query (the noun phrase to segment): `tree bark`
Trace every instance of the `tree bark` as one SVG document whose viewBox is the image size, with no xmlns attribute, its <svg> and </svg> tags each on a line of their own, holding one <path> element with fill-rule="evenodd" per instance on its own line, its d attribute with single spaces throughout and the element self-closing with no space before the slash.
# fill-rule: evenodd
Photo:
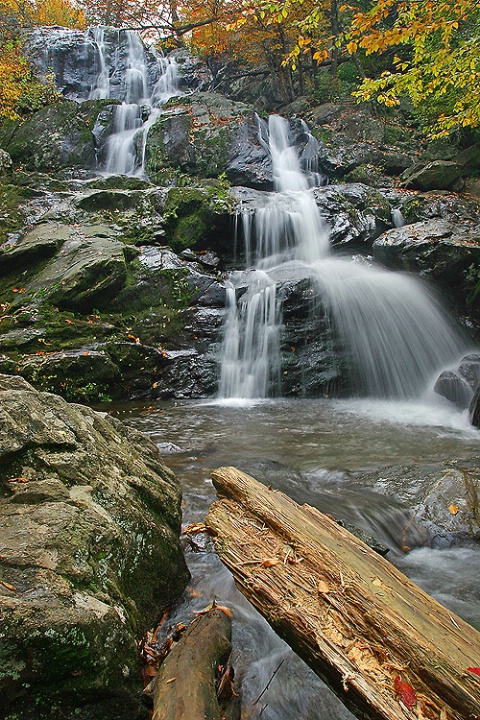
<svg viewBox="0 0 480 720">
<path fill-rule="evenodd" d="M 192 622 L 164 660 L 154 681 L 153 698 L 154 705 L 153 720 L 220 720 L 221 716 L 216 690 L 217 667 L 226 663 L 230 654 L 231 620 L 222 610 L 212 609 Z"/>
<path fill-rule="evenodd" d="M 307 505 L 300 506 L 282 493 L 268 488 L 234 468 L 220 468 L 211 475 L 220 499 L 212 505 L 206 520 L 220 558 L 232 572 L 239 588 L 277 631 L 359 718 L 371 720 L 398 720 L 405 717 L 423 720 L 475 720 L 480 718 L 480 678 L 467 668 L 480 666 L 480 633 L 429 596 L 389 563 L 326 515 Z"/>
</svg>

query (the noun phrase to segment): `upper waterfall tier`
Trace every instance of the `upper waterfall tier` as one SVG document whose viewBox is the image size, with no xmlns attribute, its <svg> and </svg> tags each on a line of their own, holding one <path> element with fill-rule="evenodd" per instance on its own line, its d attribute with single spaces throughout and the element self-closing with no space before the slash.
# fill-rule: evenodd
<svg viewBox="0 0 480 720">
<path fill-rule="evenodd" d="M 79 101 L 110 99 L 119 101 L 121 105 L 113 105 L 97 123 L 94 133 L 97 140 L 97 153 L 98 169 L 110 174 L 144 175 L 145 143 L 148 131 L 158 115 L 159 108 L 171 97 L 180 93 L 178 79 L 177 64 L 174 58 L 164 58 L 145 46 L 140 37 L 132 31 L 103 27 L 94 27 L 83 32 L 61 28 L 40 28 L 32 32 L 31 46 L 37 63 L 44 71 L 53 70 L 57 86 L 66 97 Z"/>
</svg>

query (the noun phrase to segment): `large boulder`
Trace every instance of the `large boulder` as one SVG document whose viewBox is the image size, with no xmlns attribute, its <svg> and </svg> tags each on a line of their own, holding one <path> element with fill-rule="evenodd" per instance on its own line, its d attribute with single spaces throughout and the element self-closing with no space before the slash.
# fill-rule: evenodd
<svg viewBox="0 0 480 720">
<path fill-rule="evenodd" d="M 21 378 L 0 376 L 1 477 L 0 524 L 0 633 L 0 701 L 4 720 L 51 718 L 58 711 L 65 717 L 101 720 L 139 717 L 138 640 L 187 582 L 188 574 L 178 541 L 180 522 L 180 491 L 174 474 L 164 465 L 157 448 L 142 435 L 86 407 L 69 404 L 58 396 L 37 392 Z"/>
<path fill-rule="evenodd" d="M 421 190 L 445 190 L 454 189 L 463 172 L 462 166 L 458 163 L 452 160 L 434 160 L 429 162 L 418 163 L 404 172 L 402 176 L 403 183 L 405 187 Z"/>
<path fill-rule="evenodd" d="M 215 93 L 201 92 L 192 95 L 173 99 L 167 103 L 164 110 L 149 131 L 145 151 L 145 169 L 151 179 L 162 184 L 171 176 L 178 172 L 191 174 L 204 178 L 214 178 L 223 174 L 232 158 L 232 149 L 241 125 L 251 113 L 251 108 L 243 103 L 237 103 Z"/>
<path fill-rule="evenodd" d="M 14 163 L 22 165 L 31 170 L 56 171 L 63 167 L 94 168 L 96 164 L 95 139 L 92 131 L 97 117 L 106 101 L 93 101 L 81 103 L 65 99 L 34 113 L 29 119 L 16 125 L 3 140 L 4 148 L 10 155 Z"/>
<path fill-rule="evenodd" d="M 477 268 L 480 262 L 480 238 L 477 225 L 471 221 L 466 221 L 461 224 L 449 219 L 432 219 L 389 230 L 373 242 L 373 253 L 379 260 L 392 264 L 398 268 L 416 272 L 430 278 L 447 289 L 463 303 L 468 292 L 469 274 L 471 268 Z"/>
</svg>

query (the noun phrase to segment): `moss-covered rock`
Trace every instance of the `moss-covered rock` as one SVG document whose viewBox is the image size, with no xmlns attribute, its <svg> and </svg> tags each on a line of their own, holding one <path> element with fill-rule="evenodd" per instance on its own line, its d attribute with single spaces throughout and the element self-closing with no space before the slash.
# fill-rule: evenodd
<svg viewBox="0 0 480 720">
<path fill-rule="evenodd" d="M 146 171 L 151 180 L 164 184 L 166 179 L 166 170 L 188 173 L 201 178 L 215 178 L 225 172 L 230 158 L 230 151 L 239 127 L 251 113 L 251 108 L 243 103 L 237 103 L 215 93 L 202 92 L 189 96 L 175 99 L 166 105 L 164 110 L 150 130 L 147 138 L 145 154 L 146 162 Z"/>
<path fill-rule="evenodd" d="M 104 105 L 104 101 L 95 101 L 79 104 L 73 101 L 64 100 L 56 104 L 40 110 L 8 132 L 4 131 L 3 147 L 12 157 L 13 162 L 33 170 L 55 171 L 63 167 L 95 167 L 95 141 L 92 131 L 96 117 Z"/>
<path fill-rule="evenodd" d="M 87 408 L 70 405 L 57 396 L 37 392 L 22 379 L 0 376 L 0 543 L 2 547 L 0 574 L 0 697 L 3 718 L 43 719 L 61 716 L 105 720 L 138 717 L 140 686 L 138 675 L 137 641 L 168 603 L 184 588 L 188 575 L 177 539 L 180 525 L 180 491 L 175 477 L 165 466 L 155 446 L 138 433 Z"/>
</svg>

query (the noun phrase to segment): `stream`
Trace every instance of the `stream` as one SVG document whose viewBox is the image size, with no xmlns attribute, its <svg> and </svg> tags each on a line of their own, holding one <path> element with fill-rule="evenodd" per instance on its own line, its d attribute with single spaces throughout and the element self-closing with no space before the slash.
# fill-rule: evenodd
<svg viewBox="0 0 480 720">
<path fill-rule="evenodd" d="M 138 404 L 117 405 L 109 411 L 131 426 L 145 433 L 159 446 L 168 465 L 176 472 L 183 489 L 183 523 L 202 522 L 215 495 L 209 476 L 213 468 L 231 464 L 293 497 L 298 502 L 306 502 L 370 532 L 390 549 L 387 558 L 442 603 L 480 629 L 480 552 L 478 546 L 428 547 L 419 531 L 417 546 L 409 539 L 411 551 L 403 552 L 405 529 L 411 518 L 411 494 L 420 481 L 414 469 L 458 458 L 470 463 L 477 457 L 479 434 L 463 415 L 440 403 L 436 405 L 378 400 L 280 400 L 261 401 L 161 402 L 147 406 Z M 233 663 L 242 688 L 243 718 L 270 720 L 347 720 L 354 717 L 273 631 L 235 587 L 230 573 L 222 566 L 206 537 L 195 535 L 191 543 L 185 538 L 185 554 L 193 577 L 181 603 L 172 612 L 169 622 L 192 620 L 195 611 L 203 609 L 215 598 L 233 610 Z M 257 699 L 271 679 L 271 683 L 261 698 Z"/>
</svg>

